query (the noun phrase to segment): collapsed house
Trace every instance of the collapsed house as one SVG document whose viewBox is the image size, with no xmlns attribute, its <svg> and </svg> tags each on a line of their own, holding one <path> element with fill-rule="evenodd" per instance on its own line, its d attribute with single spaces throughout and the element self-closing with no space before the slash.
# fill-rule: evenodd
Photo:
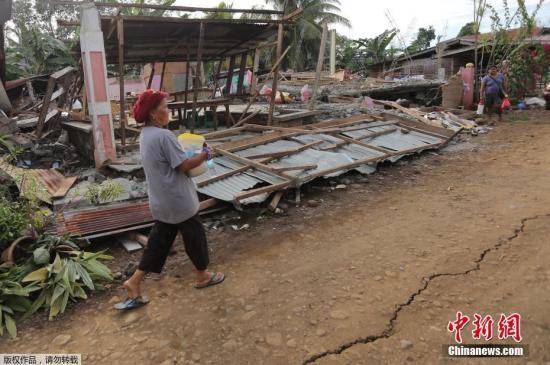
<svg viewBox="0 0 550 365">
<path fill-rule="evenodd" d="M 48 160 L 49 168 L 37 168 L 30 162 L 8 167 L 5 160 L 0 167 L 17 181 L 28 171 L 43 188 L 40 199 L 52 209 L 53 220 L 47 231 L 61 235 L 75 235 L 90 239 L 143 229 L 154 224 L 148 205 L 146 182 L 141 171 L 138 137 L 141 130 L 130 113 L 137 96 L 127 92 L 124 70 L 126 65 L 146 65 L 145 77 L 135 82 L 162 89 L 167 83 L 166 64 L 183 61 L 185 67 L 174 68 L 172 82 L 180 87 L 170 93 L 169 108 L 173 111 L 169 127 L 175 134 L 186 129 L 202 133 L 216 154 L 206 173 L 194 178 L 200 198 L 202 212 L 211 212 L 231 205 L 238 209 L 269 200 L 272 208 L 277 206 L 285 191 L 293 190 L 298 197 L 302 186 L 320 178 L 331 178 L 353 170 L 363 174 L 374 173 L 378 164 L 388 161 L 394 162 L 405 156 L 442 147 L 464 128 L 473 128 L 475 124 L 442 110 L 416 111 L 392 102 L 376 101 L 376 107 L 367 105 L 342 118 L 333 116 L 323 108 L 333 109 L 336 104 L 315 105 L 320 101 L 337 103 L 349 96 L 345 91 L 353 81 L 346 73 L 336 71 L 327 77 L 321 70 L 322 62 L 314 74 L 279 73 L 279 65 L 289 49 L 283 50 L 282 37 L 285 24 L 292 21 L 299 11 L 288 14 L 273 10 L 250 10 L 251 16 L 244 19 L 193 19 L 168 16 L 126 16 L 119 11 L 124 7 L 140 7 L 174 11 L 228 11 L 246 13 L 243 9 L 214 9 L 137 4 L 80 3 L 80 22 L 59 21 L 60 26 L 80 26 L 80 41 L 75 50 L 81 60 L 77 67 L 67 67 L 50 75 L 36 76 L 42 84 L 42 100 L 30 100 L 16 119 L 18 128 L 31 132 L 32 151 L 66 146 L 81 157 L 61 173 L 56 169 L 60 164 Z M 354 98 L 392 94 L 437 87 L 441 84 L 416 80 L 398 83 L 367 79 Z M 284 101 L 283 89 L 297 83 L 302 85 L 312 79 L 314 87 L 336 84 L 342 90 L 341 94 L 326 94 L 321 88 L 308 103 L 276 104 Z M 123 186 L 124 194 L 112 199 L 90 198 L 90 190 L 107 177 Z M 259 70 L 259 54 L 264 47 L 277 47 L 270 70 Z M 211 85 L 205 84 L 201 64 L 208 61 L 214 64 Z M 62 128 L 65 132 L 54 142 L 46 145 L 39 142 Z M 117 83 L 108 78 L 107 65 L 118 66 Z M 120 8 L 116 15 L 100 15 L 98 7 Z M 16 87 L 28 87 L 29 80 L 19 80 Z M 26 186 L 18 183 L 21 194 L 25 194 Z M 56 3 L 74 6 L 78 3 L 61 1 Z M 268 84 L 271 92 L 260 96 Z"/>
</svg>

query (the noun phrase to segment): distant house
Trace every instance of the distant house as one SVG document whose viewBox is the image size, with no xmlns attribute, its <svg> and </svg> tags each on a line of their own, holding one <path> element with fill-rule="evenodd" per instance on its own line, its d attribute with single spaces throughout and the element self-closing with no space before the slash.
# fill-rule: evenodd
<svg viewBox="0 0 550 365">
<path fill-rule="evenodd" d="M 369 75 L 374 77 L 397 76 L 423 75 L 428 79 L 436 79 L 441 76 L 446 79 L 455 74 L 468 63 L 474 63 L 476 44 L 474 35 L 455 38 L 441 42 L 435 46 L 422 51 L 407 55 L 402 55 L 395 59 L 387 60 L 373 64 L 368 67 Z M 539 28 L 527 41 L 532 41 L 539 42 L 544 46 L 548 56 L 550 57 L 550 28 Z M 487 47 L 482 42 L 478 42 L 478 64 L 479 70 L 482 74 L 488 65 Z M 490 39 L 491 34 L 481 34 L 478 39 Z M 439 75 L 439 68 L 445 69 L 444 75 Z M 515 30 L 511 30 L 509 35 L 513 36 Z M 480 51 L 485 47 L 485 52 Z"/>
</svg>

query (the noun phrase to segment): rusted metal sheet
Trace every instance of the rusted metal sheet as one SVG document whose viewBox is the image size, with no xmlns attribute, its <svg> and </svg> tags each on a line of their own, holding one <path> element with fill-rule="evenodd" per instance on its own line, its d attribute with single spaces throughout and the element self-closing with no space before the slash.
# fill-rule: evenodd
<svg viewBox="0 0 550 365">
<path fill-rule="evenodd" d="M 8 174 L 16 183 L 22 196 L 32 199 L 36 198 L 49 204 L 52 204 L 52 198 L 60 198 L 66 195 L 68 191 L 77 179 L 77 177 L 65 177 L 55 169 L 25 169 L 10 165 L 5 159 L 0 159 L 0 169 Z"/>
<path fill-rule="evenodd" d="M 149 209 L 149 201 L 147 199 L 136 201 L 127 201 L 86 208 L 71 210 L 62 210 L 57 213 L 55 217 L 55 225 L 49 228 L 49 233 L 55 233 L 59 235 L 66 235 L 86 237 L 95 236 L 108 235 L 128 230 L 143 228 L 153 224 L 154 220 Z M 205 214 L 216 208 L 219 202 L 217 199 L 208 199 L 200 202 L 200 214 Z"/>
</svg>

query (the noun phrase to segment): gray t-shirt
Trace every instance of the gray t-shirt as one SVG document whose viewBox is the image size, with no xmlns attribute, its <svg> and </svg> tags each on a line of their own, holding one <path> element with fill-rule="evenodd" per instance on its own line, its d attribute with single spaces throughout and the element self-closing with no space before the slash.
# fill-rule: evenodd
<svg viewBox="0 0 550 365">
<path fill-rule="evenodd" d="M 188 175 L 178 170 L 177 167 L 187 158 L 180 146 L 174 134 L 168 130 L 155 127 L 144 127 L 141 132 L 140 139 L 140 149 L 143 166 L 148 184 L 149 206 L 154 219 L 165 223 L 174 224 L 180 223 L 194 216 L 199 211 L 199 202 L 194 183 Z"/>
</svg>

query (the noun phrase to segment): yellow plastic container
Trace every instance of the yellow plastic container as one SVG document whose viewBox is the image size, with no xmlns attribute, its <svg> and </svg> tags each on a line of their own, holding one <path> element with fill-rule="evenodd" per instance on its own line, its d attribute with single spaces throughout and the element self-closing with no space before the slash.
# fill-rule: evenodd
<svg viewBox="0 0 550 365">
<path fill-rule="evenodd" d="M 185 152 L 188 157 L 191 157 L 202 152 L 203 145 L 206 139 L 203 136 L 189 133 L 184 133 L 178 136 L 178 141 L 180 145 Z M 204 174 L 207 170 L 207 166 L 204 161 L 202 164 L 193 169 L 189 170 L 189 176 L 195 177 Z"/>
</svg>

